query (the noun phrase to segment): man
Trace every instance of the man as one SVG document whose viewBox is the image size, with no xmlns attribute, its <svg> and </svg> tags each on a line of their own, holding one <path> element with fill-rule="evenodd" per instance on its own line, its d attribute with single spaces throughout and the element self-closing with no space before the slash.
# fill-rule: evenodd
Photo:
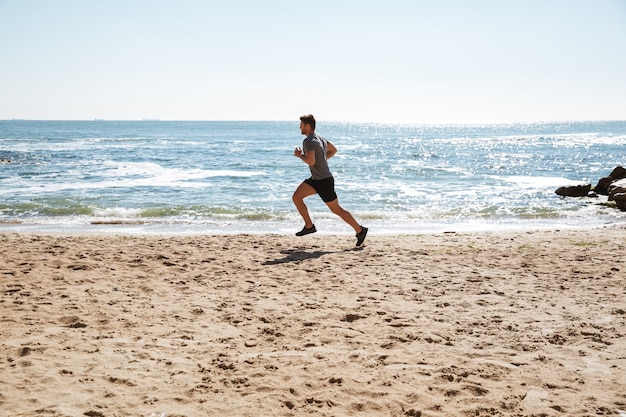
<svg viewBox="0 0 626 417">
<path fill-rule="evenodd" d="M 334 188 L 334 178 L 328 167 L 327 160 L 336 154 L 337 150 L 334 145 L 321 136 L 315 134 L 316 121 L 313 115 L 308 114 L 300 117 L 300 124 L 301 134 L 306 135 L 301 148 L 297 147 L 294 151 L 294 156 L 300 159 L 310 167 L 311 177 L 300 184 L 293 194 L 292 199 L 305 223 L 304 228 L 295 235 L 303 236 L 317 231 L 309 215 L 307 206 L 304 202 L 304 198 L 317 193 L 333 213 L 339 216 L 355 230 L 357 239 L 356 246 L 362 246 L 369 229 L 360 225 L 349 212 L 340 206 Z"/>
</svg>

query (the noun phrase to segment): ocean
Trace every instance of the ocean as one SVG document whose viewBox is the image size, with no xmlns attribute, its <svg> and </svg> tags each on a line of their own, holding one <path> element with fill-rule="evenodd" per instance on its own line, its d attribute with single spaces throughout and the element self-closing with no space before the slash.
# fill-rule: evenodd
<svg viewBox="0 0 626 417">
<path fill-rule="evenodd" d="M 302 143 L 297 117 L 295 121 L 46 121 L 0 120 L 0 231 L 168 234 L 294 233 L 304 226 L 290 198 L 294 190 L 309 174 L 308 167 L 293 156 L 293 149 Z M 374 234 L 417 234 L 422 233 L 578 228 L 626 223 L 626 214 L 607 204 L 606 198 L 561 198 L 553 192 L 560 186 L 593 183 L 626 162 L 626 121 L 492 124 L 385 124 L 328 122 L 318 121 L 317 132 L 337 146 L 338 154 L 328 162 L 335 177 L 340 204 Z M 320 234 L 354 234 L 351 228 L 330 212 L 316 195 L 305 200 Z"/>
</svg>

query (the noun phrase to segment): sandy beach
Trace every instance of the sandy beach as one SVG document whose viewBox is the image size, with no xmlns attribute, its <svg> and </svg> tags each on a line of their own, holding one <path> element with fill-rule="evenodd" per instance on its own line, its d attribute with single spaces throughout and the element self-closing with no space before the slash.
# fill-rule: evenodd
<svg viewBox="0 0 626 417">
<path fill-rule="evenodd" d="M 302 238 L 281 235 L 155 236 L 0 234 L 0 416 L 169 416 L 571 416 L 626 415 L 626 228 L 609 227 L 600 229 L 390 236 L 370 236 L 363 247 L 355 249 L 353 236 L 313 234 Z"/>
</svg>

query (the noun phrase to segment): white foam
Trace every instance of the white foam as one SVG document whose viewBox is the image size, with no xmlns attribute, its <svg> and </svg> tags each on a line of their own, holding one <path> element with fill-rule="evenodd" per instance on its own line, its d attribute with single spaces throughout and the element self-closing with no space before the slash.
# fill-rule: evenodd
<svg viewBox="0 0 626 417">
<path fill-rule="evenodd" d="M 94 169 L 91 173 L 92 177 L 111 178 L 103 181 L 83 180 L 75 180 L 62 182 L 60 178 L 53 178 L 56 182 L 48 181 L 34 185 L 32 181 L 13 178 L 12 182 L 2 181 L 9 186 L 0 188 L 0 194 L 9 195 L 15 193 L 44 193 L 68 190 L 80 190 L 118 188 L 155 187 L 190 188 L 199 188 L 208 187 L 212 183 L 203 180 L 220 177 L 234 177 L 247 178 L 266 175 L 265 171 L 210 170 L 198 169 L 166 168 L 158 164 L 149 162 L 132 162 L 120 164 L 108 161 L 101 164 L 104 169 Z M 39 179 L 46 179 L 45 176 L 39 176 Z"/>
<path fill-rule="evenodd" d="M 97 208 L 93 209 L 93 216 L 97 217 L 112 218 L 139 218 L 143 210 L 134 208 L 126 208 L 117 207 L 113 208 Z"/>
<path fill-rule="evenodd" d="M 516 184 L 522 187 L 543 188 L 550 187 L 571 186 L 584 184 L 582 182 L 560 177 L 554 177 L 548 176 L 544 177 L 536 176 L 510 176 L 498 177 L 492 176 L 491 178 L 495 180 L 499 179 Z"/>
</svg>

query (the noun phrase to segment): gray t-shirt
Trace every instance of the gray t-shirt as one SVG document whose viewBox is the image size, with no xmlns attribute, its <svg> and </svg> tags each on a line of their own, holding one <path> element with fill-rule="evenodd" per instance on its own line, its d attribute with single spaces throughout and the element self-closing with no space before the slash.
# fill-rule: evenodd
<svg viewBox="0 0 626 417">
<path fill-rule="evenodd" d="M 304 153 L 311 152 L 315 152 L 315 164 L 310 167 L 311 174 L 311 179 L 316 180 L 326 179 L 333 176 L 328 166 L 327 159 L 326 160 L 327 143 L 326 139 L 314 133 L 304 139 L 302 148 Z"/>
</svg>

